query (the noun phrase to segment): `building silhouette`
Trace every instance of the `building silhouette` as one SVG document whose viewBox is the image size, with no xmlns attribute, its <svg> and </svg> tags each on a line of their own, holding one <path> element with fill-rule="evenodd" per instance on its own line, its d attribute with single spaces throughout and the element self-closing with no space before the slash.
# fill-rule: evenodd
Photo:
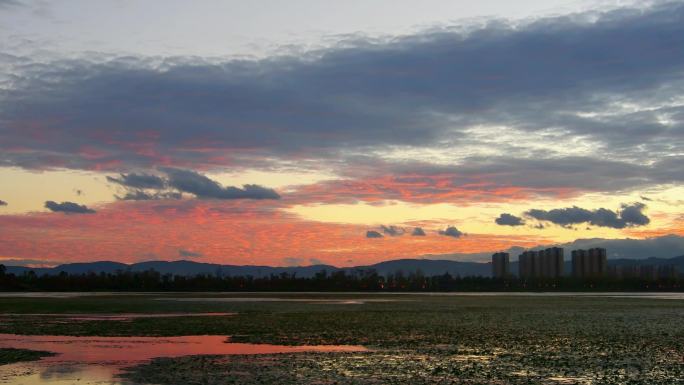
<svg viewBox="0 0 684 385">
<path fill-rule="evenodd" d="M 510 275 L 510 257 L 509 253 L 499 252 L 492 255 L 492 276 L 495 278 L 504 278 Z"/>
<path fill-rule="evenodd" d="M 608 275 L 614 278 L 621 279 L 638 279 L 650 281 L 663 280 L 673 280 L 679 278 L 679 271 L 678 266 L 670 264 L 665 265 L 645 264 L 629 264 L 631 265 L 617 266 L 608 266 Z"/>
<path fill-rule="evenodd" d="M 630 265 L 618 266 L 612 265 L 614 266 L 608 266 L 607 271 L 608 275 L 615 278 L 622 279 L 634 279 L 640 277 L 640 265 Z"/>
<path fill-rule="evenodd" d="M 535 277 L 535 263 L 538 258 L 538 251 L 526 251 L 519 255 L 519 278 L 531 278 Z"/>
<path fill-rule="evenodd" d="M 542 261 L 543 277 L 550 278 L 558 278 L 564 275 L 564 248 L 552 247 L 554 248 L 548 248 L 543 251 L 544 255 Z"/>
<path fill-rule="evenodd" d="M 564 272 L 564 251 L 562 248 L 554 247 L 538 251 L 524 251 L 519 257 L 519 274 L 520 278 L 558 278 L 563 276 Z"/>
<path fill-rule="evenodd" d="M 678 279 L 679 277 L 679 270 L 677 266 L 675 265 L 662 265 L 658 267 L 658 278 L 667 280 L 670 279 Z"/>
<path fill-rule="evenodd" d="M 574 278 L 592 278 L 604 276 L 607 272 L 607 256 L 606 249 L 602 248 L 591 248 L 593 249 L 585 250 L 581 249 L 572 251 L 572 274 Z"/>
</svg>

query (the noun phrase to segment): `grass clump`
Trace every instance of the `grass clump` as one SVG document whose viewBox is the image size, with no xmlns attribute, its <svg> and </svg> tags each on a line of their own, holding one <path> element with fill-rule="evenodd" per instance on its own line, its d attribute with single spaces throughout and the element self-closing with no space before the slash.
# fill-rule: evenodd
<svg viewBox="0 0 684 385">
<path fill-rule="evenodd" d="M 0 365 L 4 365 L 18 362 L 33 361 L 38 360 L 44 357 L 53 356 L 54 353 L 42 351 L 37 351 L 24 349 L 4 348 L 0 348 Z"/>
</svg>

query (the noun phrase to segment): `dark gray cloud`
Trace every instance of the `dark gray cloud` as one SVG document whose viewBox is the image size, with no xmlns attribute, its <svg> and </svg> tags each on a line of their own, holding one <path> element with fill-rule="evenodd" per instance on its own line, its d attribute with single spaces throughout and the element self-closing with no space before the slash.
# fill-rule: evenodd
<svg viewBox="0 0 684 385">
<path fill-rule="evenodd" d="M 199 258 L 204 256 L 203 254 L 195 252 L 188 250 L 183 249 L 179 249 L 178 251 L 179 257 L 184 258 Z"/>
<path fill-rule="evenodd" d="M 373 230 L 368 230 L 366 233 L 366 237 L 369 238 L 383 238 L 383 236 L 380 232 Z"/>
<path fill-rule="evenodd" d="M 639 226 L 646 225 L 650 223 L 650 219 L 642 212 L 646 205 L 642 203 L 635 203 L 631 205 L 625 205 L 623 204 L 619 213 L 620 219 L 622 221 L 628 226 Z"/>
<path fill-rule="evenodd" d="M 165 200 L 174 199 L 172 200 L 182 199 L 182 193 L 173 191 L 162 191 L 148 192 L 141 190 L 134 189 L 132 190 L 127 190 L 124 195 L 114 195 L 119 200 L 141 201 L 150 200 Z"/>
<path fill-rule="evenodd" d="M 426 236 L 426 234 L 424 230 L 420 227 L 415 227 L 412 232 L 411 235 L 414 236 Z"/>
<path fill-rule="evenodd" d="M 538 220 L 548 222 L 567 227 L 578 224 L 584 223 L 588 223 L 595 226 L 620 229 L 630 227 L 642 226 L 650 223 L 650 219 L 643 214 L 643 210 L 646 206 L 640 202 L 629 205 L 624 203 L 619 211 L 613 211 L 608 209 L 602 208 L 594 210 L 590 210 L 574 206 L 569 208 L 565 208 L 548 210 L 533 209 L 526 212 L 525 215 Z"/>
<path fill-rule="evenodd" d="M 684 170 L 681 166 L 684 157 L 656 162 L 648 166 L 630 163 L 581 157 L 520 159 L 501 156 L 470 157 L 457 164 L 433 164 L 425 162 L 407 160 L 400 163 L 383 162 L 365 157 L 356 157 L 352 162 L 356 165 L 342 174 L 343 179 L 324 181 L 298 191 L 289 198 L 305 202 L 351 203 L 360 201 L 377 202 L 383 199 L 425 203 L 526 200 L 534 199 L 540 196 L 559 198 L 565 198 L 591 192 L 623 193 L 641 189 L 648 185 L 678 184 L 684 181 Z"/>
<path fill-rule="evenodd" d="M 400 236 L 404 234 L 406 230 L 402 228 L 397 226 L 391 225 L 389 226 L 381 225 L 381 229 L 384 234 L 391 236 Z"/>
<path fill-rule="evenodd" d="M 457 238 L 459 238 L 464 235 L 464 234 L 455 227 L 451 226 L 452 227 L 448 227 L 444 230 L 440 230 L 439 233 L 441 235 Z"/>
<path fill-rule="evenodd" d="M 397 175 L 397 182 L 414 183 L 420 182 L 430 188 L 431 178 L 438 177 L 448 177 L 450 182 L 446 188 L 474 185 L 484 180 L 488 182 L 488 186 L 477 186 L 478 191 L 494 188 L 516 186 L 535 190 L 539 193 L 569 193 L 575 190 L 600 192 L 630 190 L 652 184 L 674 184 L 684 182 L 684 170 L 681 166 L 684 161 L 684 157 L 670 156 L 652 162 L 648 165 L 630 162 L 602 159 L 585 156 L 515 158 L 510 156 L 493 156 L 483 157 L 473 156 L 464 159 L 461 164 L 451 165 L 438 165 L 422 162 L 404 162 L 400 164 L 384 164 L 379 167 L 385 174 Z"/>
<path fill-rule="evenodd" d="M 203 175 L 193 171 L 173 168 L 167 168 L 163 169 L 168 175 L 168 186 L 179 191 L 194 194 L 197 198 L 204 199 L 252 199 L 256 200 L 271 199 L 280 199 L 280 195 L 275 190 L 257 185 L 253 184 L 249 184 L 245 185 L 241 188 L 231 186 L 223 187 L 217 182 Z"/>
<path fill-rule="evenodd" d="M 61 212 L 67 214 L 91 214 L 95 213 L 95 210 L 91 209 L 84 205 L 80 205 L 76 203 L 70 202 L 65 202 L 59 203 L 52 201 L 46 201 L 44 207 L 54 212 Z"/>
<path fill-rule="evenodd" d="M 163 168 L 162 170 L 167 176 L 161 176 L 149 174 L 120 174 L 120 178 L 108 176 L 107 180 L 123 187 L 125 191 L 124 195 L 115 195 L 118 200 L 152 200 L 181 199 L 184 193 L 192 194 L 201 199 L 279 199 L 280 197 L 275 190 L 252 184 L 245 185 L 241 188 L 229 186 L 224 188 L 217 182 L 195 171 L 172 168 Z"/>
<path fill-rule="evenodd" d="M 522 217 L 518 217 L 514 215 L 506 213 L 502 213 L 499 217 L 495 219 L 495 221 L 498 225 L 507 226 L 521 226 L 525 224 L 525 222 Z"/>
<path fill-rule="evenodd" d="M 7 206 L 8 204 L 8 203 L 2 200 L 0 200 L 0 206 Z"/>
<path fill-rule="evenodd" d="M 140 174 L 132 173 L 126 174 L 122 173 L 119 177 L 106 176 L 108 181 L 127 187 L 142 189 L 164 189 L 167 183 L 160 177 L 156 175 L 142 173 Z"/>
<path fill-rule="evenodd" d="M 256 61 L 209 62 L 194 58 L 169 58 L 161 61 L 127 57 L 105 62 L 82 60 L 19 64 L 10 89 L 0 90 L 0 165 L 33 168 L 51 167 L 112 169 L 151 168 L 162 163 L 197 168 L 232 165 L 261 165 L 269 159 L 333 158 L 345 151 L 401 145 L 419 147 L 452 144 L 483 144 L 473 127 L 512 126 L 517 138 L 545 138 L 552 143 L 585 139 L 597 152 L 644 165 L 652 159 L 662 162 L 684 144 L 684 107 L 674 102 L 684 84 L 684 3 L 659 3 L 652 7 L 548 18 L 516 25 L 494 20 L 479 28 L 434 30 L 385 42 L 360 41 L 311 54 L 305 58 L 279 57 Z M 622 105 L 646 106 L 635 111 Z M 561 167 L 564 162 L 549 160 L 553 166 Z"/>
</svg>

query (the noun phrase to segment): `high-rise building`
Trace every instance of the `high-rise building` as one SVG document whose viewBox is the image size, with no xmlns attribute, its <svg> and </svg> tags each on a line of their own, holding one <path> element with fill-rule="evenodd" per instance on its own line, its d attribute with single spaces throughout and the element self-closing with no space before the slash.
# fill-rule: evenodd
<svg viewBox="0 0 684 385">
<path fill-rule="evenodd" d="M 510 275 L 510 257 L 509 253 L 499 252 L 492 255 L 492 276 L 495 278 L 504 278 Z"/>
<path fill-rule="evenodd" d="M 564 249 L 555 247 L 540 251 L 524 251 L 519 257 L 519 274 L 520 278 L 558 278 L 563 276 L 564 272 Z"/>
<path fill-rule="evenodd" d="M 648 265 L 641 265 L 640 268 L 640 278 L 644 280 L 655 281 L 658 279 L 658 268 L 654 265 L 650 264 Z"/>
<path fill-rule="evenodd" d="M 558 278 L 564 276 L 564 249 L 556 247 L 548 248 L 549 249 L 544 250 L 544 256 L 542 261 L 543 269 L 543 276 L 549 278 Z"/>
<path fill-rule="evenodd" d="M 537 276 L 539 255 L 538 251 L 524 251 L 519 257 L 519 278 L 532 278 Z"/>
<path fill-rule="evenodd" d="M 572 256 L 572 268 L 573 270 L 572 275 L 576 278 L 582 278 L 599 277 L 604 276 L 607 272 L 607 256 L 606 249 L 602 248 L 593 248 L 588 250 L 573 250 L 571 254 Z"/>
<path fill-rule="evenodd" d="M 588 250 L 589 260 L 590 258 L 591 271 L 589 272 L 590 276 L 604 276 L 607 270 L 607 253 L 605 248 L 593 248 Z"/>
<path fill-rule="evenodd" d="M 663 265 L 658 267 L 658 278 L 661 279 L 677 279 L 679 276 L 679 271 L 677 266 L 675 265 Z"/>
<path fill-rule="evenodd" d="M 574 250 L 571 252 L 572 266 L 572 276 L 575 278 L 583 278 L 585 275 L 585 265 L 587 261 L 587 255 L 586 250 L 580 250 Z"/>
</svg>

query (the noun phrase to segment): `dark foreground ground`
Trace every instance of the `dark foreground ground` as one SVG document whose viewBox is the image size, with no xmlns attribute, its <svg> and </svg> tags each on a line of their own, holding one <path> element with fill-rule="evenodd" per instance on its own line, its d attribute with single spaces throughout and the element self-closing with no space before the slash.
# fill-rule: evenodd
<svg viewBox="0 0 684 385">
<path fill-rule="evenodd" d="M 655 299 L 488 296 L 289 294 L 193 294 L 118 295 L 74 298 L 0 298 L 0 333 L 64 335 L 130 336 L 228 335 L 232 341 L 294 345 L 321 344 L 365 345 L 373 350 L 362 353 L 305 353 L 255 356 L 196 356 L 160 359 L 127 370 L 124 377 L 136 383 L 179 384 L 561 384 L 684 384 L 684 301 Z M 199 317 L 145 318 L 129 320 L 65 321 L 60 316 L 20 316 L 16 313 L 144 313 L 200 312 L 237 312 L 231 317 Z M 225 302 L 198 300 L 183 302 L 171 300 L 178 297 L 212 299 L 224 297 L 277 298 L 306 300 L 302 302 Z"/>
</svg>

